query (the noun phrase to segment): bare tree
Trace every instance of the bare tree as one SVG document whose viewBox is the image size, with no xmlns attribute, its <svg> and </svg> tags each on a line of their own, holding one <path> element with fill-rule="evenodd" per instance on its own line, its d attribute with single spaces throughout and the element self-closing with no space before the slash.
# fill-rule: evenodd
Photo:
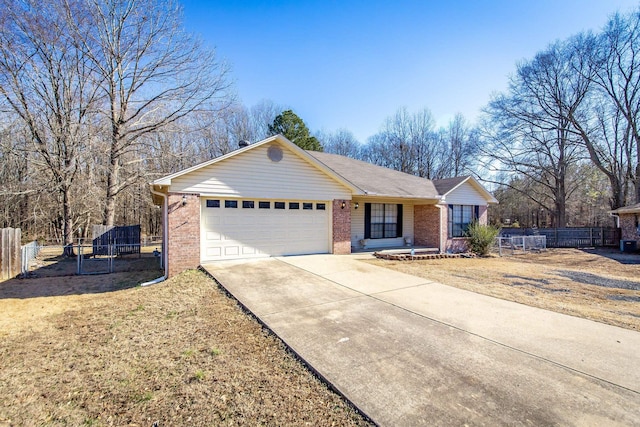
<svg viewBox="0 0 640 427">
<path fill-rule="evenodd" d="M 112 225 L 115 217 L 116 199 L 119 193 L 139 179 L 139 155 L 132 155 L 145 136 L 158 131 L 197 110 L 221 110 L 231 102 L 226 65 L 218 61 L 213 51 L 204 48 L 201 42 L 182 28 L 181 10 L 177 2 L 170 0 L 90 0 L 85 3 L 91 22 L 91 31 L 77 25 L 76 15 L 69 10 L 67 24 L 76 28 L 71 33 L 78 41 L 85 55 L 90 59 L 95 72 L 92 80 L 97 81 L 106 100 L 101 113 L 105 123 L 103 130 L 107 144 L 106 194 L 103 220 L 105 224 Z"/>
<path fill-rule="evenodd" d="M 569 116 L 579 108 L 589 90 L 589 81 L 572 69 L 570 56 L 574 53 L 571 42 L 552 44 L 548 49 L 536 55 L 534 59 L 518 66 L 517 74 L 511 79 L 508 94 L 495 97 L 487 109 L 490 119 L 489 133 L 485 133 L 490 144 L 485 147 L 483 154 L 490 159 L 493 168 L 528 178 L 527 182 L 534 182 L 538 185 L 524 189 L 527 196 L 537 204 L 553 212 L 556 226 L 562 227 L 566 226 L 566 203 L 578 183 L 569 183 L 567 179 L 568 168 L 583 158 L 580 142 Z"/>
<path fill-rule="evenodd" d="M 361 148 L 360 144 L 355 137 L 352 132 L 346 129 L 340 129 L 332 133 L 320 131 L 315 134 L 316 138 L 320 141 L 323 147 L 323 151 L 328 153 L 337 154 L 355 159 L 359 159 L 361 156 Z"/>
<path fill-rule="evenodd" d="M 270 136 L 269 127 L 274 121 L 277 116 L 283 111 L 291 109 L 290 107 L 276 104 L 270 100 L 262 100 L 250 108 L 249 113 L 250 122 L 249 120 L 250 130 L 248 138 L 250 142 L 255 142 L 266 138 Z"/>
<path fill-rule="evenodd" d="M 439 144 L 434 132 L 434 121 L 429 110 L 425 109 L 411 115 L 406 108 L 401 108 L 392 116 L 387 119 L 380 132 L 369 139 L 363 150 L 362 157 L 369 162 L 419 176 L 433 178 L 434 162 L 440 159 Z"/>
<path fill-rule="evenodd" d="M 62 237 L 65 244 L 72 244 L 73 230 L 72 199 L 75 180 L 82 162 L 83 149 L 87 140 L 91 139 L 98 97 L 92 74 L 94 70 L 90 61 L 78 47 L 72 31 L 64 17 L 71 12 L 76 18 L 76 29 L 87 31 L 87 16 L 80 7 L 80 2 L 67 1 L 64 7 L 55 1 L 11 0 L 0 0 L 0 94 L 7 112 L 18 118 L 28 131 L 29 148 L 38 154 L 30 159 L 41 173 L 46 173 L 49 178 L 49 185 L 42 190 L 56 192 L 60 196 Z"/>
<path fill-rule="evenodd" d="M 593 89 L 590 93 L 589 103 L 583 108 L 572 112 L 571 117 L 573 123 L 580 133 L 592 161 L 609 179 L 612 191 L 611 208 L 615 209 L 628 203 L 628 190 L 630 186 L 634 187 L 633 201 L 640 202 L 640 28 L 640 11 L 624 16 L 616 14 L 610 20 L 602 34 L 595 36 L 583 36 L 580 44 L 576 45 L 576 52 L 573 63 L 574 71 L 593 83 Z"/>
<path fill-rule="evenodd" d="M 480 132 L 468 125 L 463 115 L 458 112 L 454 117 L 444 132 L 449 159 L 446 163 L 449 167 L 446 176 L 459 176 L 471 172 L 481 145 L 480 138 Z"/>
</svg>

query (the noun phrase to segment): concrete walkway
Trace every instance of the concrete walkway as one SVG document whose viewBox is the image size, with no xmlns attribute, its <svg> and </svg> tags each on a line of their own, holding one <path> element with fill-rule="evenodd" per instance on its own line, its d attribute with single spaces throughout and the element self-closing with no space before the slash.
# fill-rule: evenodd
<svg viewBox="0 0 640 427">
<path fill-rule="evenodd" d="M 381 426 L 441 425 L 640 425 L 640 333 L 484 296 L 371 265 L 357 259 L 367 255 L 342 256 L 315 255 L 217 263 L 204 266 L 217 280 L 358 407 Z"/>
</svg>

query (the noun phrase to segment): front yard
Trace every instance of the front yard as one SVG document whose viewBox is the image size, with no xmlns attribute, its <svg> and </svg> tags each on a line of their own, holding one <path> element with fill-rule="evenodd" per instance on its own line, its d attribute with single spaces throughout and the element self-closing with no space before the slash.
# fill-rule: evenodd
<svg viewBox="0 0 640 427">
<path fill-rule="evenodd" d="M 441 259 L 419 261 L 400 261 L 372 260 L 367 262 L 425 278 L 444 284 L 503 299 L 639 331 L 640 330 L 640 254 L 631 254 L 610 250 L 550 249 L 544 252 L 504 257 Z"/>
<path fill-rule="evenodd" d="M 151 426 L 156 421 L 159 426 L 212 425 L 369 425 L 347 403 L 313 376 L 299 361 L 286 351 L 279 339 L 264 331 L 254 319 L 246 314 L 202 272 L 189 271 L 163 283 L 144 288 L 131 286 L 144 279 L 134 272 L 97 276 L 67 276 L 8 281 L 0 284 L 0 426 L 28 425 Z"/>
</svg>

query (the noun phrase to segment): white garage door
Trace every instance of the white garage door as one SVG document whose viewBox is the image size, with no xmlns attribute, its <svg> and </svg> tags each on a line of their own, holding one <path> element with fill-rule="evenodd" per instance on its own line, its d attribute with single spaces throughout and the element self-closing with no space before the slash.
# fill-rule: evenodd
<svg viewBox="0 0 640 427">
<path fill-rule="evenodd" d="M 329 202 L 279 201 L 204 199 L 202 203 L 201 246 L 201 258 L 203 262 L 226 259 L 302 254 L 329 253 L 329 225 L 330 221 Z"/>
</svg>

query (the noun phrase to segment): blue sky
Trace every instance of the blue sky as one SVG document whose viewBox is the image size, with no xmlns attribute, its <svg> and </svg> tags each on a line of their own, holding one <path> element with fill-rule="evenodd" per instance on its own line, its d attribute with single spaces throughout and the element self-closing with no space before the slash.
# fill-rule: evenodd
<svg viewBox="0 0 640 427">
<path fill-rule="evenodd" d="M 347 128 L 362 142 L 378 131 L 386 118 L 403 106 L 414 112 L 429 107 L 439 125 L 445 125 L 458 111 L 473 123 L 494 92 L 506 90 L 509 75 L 513 73 L 517 62 L 531 58 L 550 43 L 584 30 L 600 30 L 614 11 L 626 12 L 640 5 L 637 1 L 617 0 L 575 0 L 397 1 L 249 1 L 183 0 L 186 30 L 199 34 L 232 68 L 232 75 L 240 100 L 248 107 L 266 98 L 290 107 L 307 123 L 311 131 Z"/>
</svg>

